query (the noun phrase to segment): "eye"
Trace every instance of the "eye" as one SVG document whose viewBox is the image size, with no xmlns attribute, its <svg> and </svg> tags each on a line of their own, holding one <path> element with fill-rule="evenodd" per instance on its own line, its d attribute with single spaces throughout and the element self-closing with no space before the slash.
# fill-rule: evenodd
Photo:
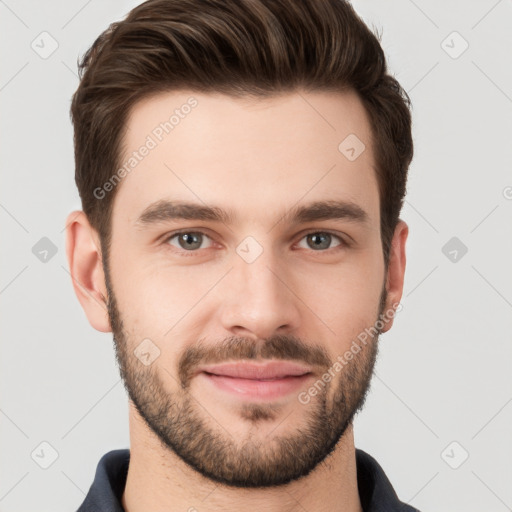
<svg viewBox="0 0 512 512">
<path fill-rule="evenodd" d="M 211 247 L 201 247 L 204 238 L 210 239 L 207 235 L 201 232 L 184 231 L 176 233 L 166 238 L 165 242 L 178 248 L 189 252 L 193 252 L 197 249 Z M 175 238 L 179 245 L 175 245 L 173 242 Z"/>
<path fill-rule="evenodd" d="M 172 233 L 164 239 L 164 243 L 172 246 L 183 253 L 183 252 L 191 254 L 201 249 L 206 249 L 212 247 L 212 241 L 210 237 L 201 231 L 183 231 Z M 303 236 L 301 241 L 306 239 L 307 247 L 299 245 L 304 248 L 313 250 L 317 252 L 325 252 L 329 249 L 342 249 L 350 245 L 341 237 L 332 233 L 324 231 L 312 231 Z M 333 238 L 339 242 L 332 247 Z M 210 243 L 204 247 L 203 243 L 207 239 Z"/>
<path fill-rule="evenodd" d="M 306 234 L 301 240 L 306 239 L 306 242 L 309 246 L 305 248 L 311 248 L 315 251 L 332 248 L 340 248 L 348 245 L 342 238 L 338 236 L 328 232 L 320 231 L 315 231 Z M 336 246 L 330 247 L 333 238 L 337 239 L 339 242 Z"/>
</svg>

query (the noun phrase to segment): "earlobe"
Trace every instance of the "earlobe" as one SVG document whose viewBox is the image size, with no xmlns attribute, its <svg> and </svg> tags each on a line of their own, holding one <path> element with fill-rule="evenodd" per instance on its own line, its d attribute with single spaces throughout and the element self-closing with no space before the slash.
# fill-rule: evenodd
<svg viewBox="0 0 512 512">
<path fill-rule="evenodd" d="M 96 231 L 92 227 L 83 211 L 74 211 L 68 215 L 66 225 L 66 253 L 73 286 L 78 299 L 91 325 L 100 332 L 111 332 L 106 302 L 107 294 L 99 241 Z"/>
<path fill-rule="evenodd" d="M 401 299 L 403 291 L 404 277 L 406 265 L 406 243 L 408 235 L 408 226 L 404 221 L 399 220 L 394 232 L 391 244 L 386 284 L 387 296 L 385 309 L 383 313 L 388 320 L 382 330 L 383 333 L 388 331 L 393 326 L 394 312 L 392 315 L 390 310 L 395 310 Z"/>
</svg>

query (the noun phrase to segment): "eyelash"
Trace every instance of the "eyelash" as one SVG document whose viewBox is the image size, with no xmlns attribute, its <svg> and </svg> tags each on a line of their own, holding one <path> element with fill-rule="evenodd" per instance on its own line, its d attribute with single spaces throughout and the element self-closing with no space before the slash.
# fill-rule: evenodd
<svg viewBox="0 0 512 512">
<path fill-rule="evenodd" d="M 320 253 L 335 252 L 351 246 L 344 238 L 328 230 L 317 230 L 319 229 L 309 231 L 303 234 L 299 241 L 312 234 L 328 234 L 333 237 L 338 239 L 340 243 L 339 245 L 328 249 L 316 251 L 312 250 L 310 251 Z M 175 237 L 181 234 L 200 234 L 212 239 L 207 233 L 199 230 L 184 229 L 184 230 L 175 231 L 168 235 L 163 240 L 163 244 L 170 246 L 169 242 Z M 183 257 L 193 256 L 201 250 L 199 249 L 188 251 L 172 246 L 172 250 L 182 254 Z"/>
</svg>

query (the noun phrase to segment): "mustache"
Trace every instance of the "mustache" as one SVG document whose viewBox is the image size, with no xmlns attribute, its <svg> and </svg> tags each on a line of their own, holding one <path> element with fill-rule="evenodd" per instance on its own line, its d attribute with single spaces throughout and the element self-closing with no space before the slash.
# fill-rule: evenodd
<svg viewBox="0 0 512 512">
<path fill-rule="evenodd" d="M 257 340 L 234 336 L 216 344 L 205 344 L 203 340 L 199 340 L 197 344 L 186 349 L 179 362 L 178 368 L 179 378 L 183 388 L 188 387 L 197 367 L 201 365 L 221 363 L 228 361 L 270 359 L 291 361 L 321 368 L 329 368 L 332 364 L 326 349 L 320 346 L 308 344 L 296 337 L 280 335 L 276 335 L 266 340 Z"/>
</svg>

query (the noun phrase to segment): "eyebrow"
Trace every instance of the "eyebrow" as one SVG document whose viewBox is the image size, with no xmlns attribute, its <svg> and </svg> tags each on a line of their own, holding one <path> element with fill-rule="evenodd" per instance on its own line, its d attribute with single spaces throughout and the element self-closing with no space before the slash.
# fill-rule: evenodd
<svg viewBox="0 0 512 512">
<path fill-rule="evenodd" d="M 226 210 L 216 206 L 208 206 L 195 203 L 179 201 L 160 200 L 149 205 L 136 220 L 135 225 L 142 228 L 151 225 L 176 220 L 212 221 L 227 224 L 233 224 L 237 217 L 232 210 Z M 280 220 L 293 225 L 312 221 L 331 220 L 345 220 L 364 224 L 369 221 L 369 215 L 358 205 L 350 201 L 338 200 L 315 201 L 306 205 L 293 206 L 288 212 L 284 214 Z"/>
</svg>

